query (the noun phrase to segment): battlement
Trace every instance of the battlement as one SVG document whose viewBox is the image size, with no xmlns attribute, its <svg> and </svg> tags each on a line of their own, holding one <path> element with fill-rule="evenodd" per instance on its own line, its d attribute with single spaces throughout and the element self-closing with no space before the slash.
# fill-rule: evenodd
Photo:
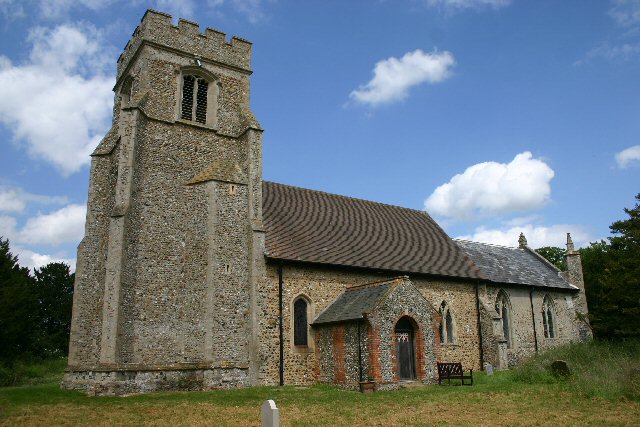
<svg viewBox="0 0 640 427">
<path fill-rule="evenodd" d="M 118 60 L 118 79 L 124 71 L 132 58 L 144 42 L 148 42 L 163 46 L 173 50 L 181 51 L 205 60 L 210 60 L 245 70 L 250 72 L 251 52 L 251 42 L 234 36 L 227 42 L 225 33 L 209 28 L 202 33 L 198 24 L 181 18 L 177 26 L 172 25 L 172 15 L 149 9 L 143 17 L 140 24 L 134 31 L 130 40 Z"/>
</svg>

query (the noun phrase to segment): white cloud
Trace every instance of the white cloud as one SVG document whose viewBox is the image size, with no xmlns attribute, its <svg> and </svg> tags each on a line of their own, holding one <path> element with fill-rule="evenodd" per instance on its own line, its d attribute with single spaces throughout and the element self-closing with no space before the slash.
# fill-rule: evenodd
<svg viewBox="0 0 640 427">
<path fill-rule="evenodd" d="M 609 15 L 613 18 L 616 23 L 624 27 L 630 27 L 640 24 L 640 0 L 612 0 L 612 6 L 609 11 Z"/>
<path fill-rule="evenodd" d="M 43 204 L 63 204 L 67 202 L 67 198 L 65 197 L 39 195 L 26 192 L 20 188 L 0 185 L 0 211 L 11 212 L 20 212 L 24 210 L 27 204 L 33 202 Z"/>
<path fill-rule="evenodd" d="M 193 14 L 195 6 L 193 0 L 157 0 L 153 3 L 155 3 L 157 9 L 160 10 L 165 11 L 175 17 L 180 17 L 189 18 L 193 17 Z"/>
<path fill-rule="evenodd" d="M 629 166 L 629 164 L 633 163 L 640 162 L 640 145 L 635 145 L 615 154 L 615 158 L 617 163 L 620 168 L 625 168 Z"/>
<path fill-rule="evenodd" d="M 32 218 L 29 218 L 24 226 L 19 232 L 17 236 L 18 243 L 39 244 L 57 245 L 69 242 L 77 242 L 81 240 L 84 234 L 84 228 L 86 213 L 86 205 L 71 204 L 49 214 L 42 214 Z"/>
<path fill-rule="evenodd" d="M 18 189 L 10 188 L 6 188 L 0 187 L 0 211 L 19 212 L 23 210 L 26 206 L 26 202 L 20 193 Z"/>
<path fill-rule="evenodd" d="M 0 14 L 5 17 L 9 19 L 21 18 L 26 16 L 23 4 L 19 1 L 15 0 L 0 0 Z"/>
<path fill-rule="evenodd" d="M 566 241 L 566 232 L 571 233 L 572 239 L 576 247 L 580 247 L 587 246 L 592 239 L 582 226 L 571 224 L 560 224 L 548 226 L 535 225 L 531 224 L 523 224 L 515 226 L 507 226 L 502 228 L 492 229 L 481 227 L 476 228 L 473 234 L 455 237 L 458 239 L 468 240 L 505 246 L 514 247 L 518 247 L 518 239 L 521 232 L 526 236 L 528 247 L 535 248 L 550 246 L 565 247 Z"/>
<path fill-rule="evenodd" d="M 52 262 L 63 262 L 69 265 L 71 273 L 75 272 L 76 264 L 76 259 L 53 255 L 43 254 L 38 253 L 31 250 L 17 246 L 11 248 L 12 253 L 17 256 L 21 267 L 27 267 L 30 269 L 40 268 Z"/>
<path fill-rule="evenodd" d="M 262 0 L 230 0 L 230 1 L 236 11 L 246 16 L 250 23 L 254 23 L 258 22 L 264 19 L 266 15 L 263 10 L 262 4 Z"/>
<path fill-rule="evenodd" d="M 82 205 L 71 204 L 49 214 L 43 214 L 28 219 L 22 228 L 17 227 L 17 221 L 13 216 L 0 215 L 0 237 L 9 239 L 12 253 L 18 257 L 21 267 L 38 268 L 52 262 L 64 262 L 70 265 L 72 271 L 75 271 L 76 259 L 66 257 L 65 251 L 51 254 L 44 254 L 27 247 L 31 245 L 59 246 L 65 243 L 78 243 L 83 236 L 86 213 L 86 207 Z"/>
<path fill-rule="evenodd" d="M 427 5 L 435 7 L 441 7 L 450 10 L 477 9 L 488 7 L 496 9 L 510 5 L 511 0 L 427 0 Z"/>
<path fill-rule="evenodd" d="M 0 122 L 12 130 L 15 138 L 25 144 L 31 157 L 44 160 L 51 163 L 65 175 L 78 171 L 81 167 L 89 163 L 89 155 L 109 126 L 112 110 L 114 78 L 106 76 L 105 65 L 112 60 L 105 53 L 100 34 L 92 25 L 62 25 L 53 29 L 39 28 L 32 30 L 29 40 L 32 44 L 29 61 L 22 65 L 14 65 L 7 57 L 0 57 Z"/>
<path fill-rule="evenodd" d="M 72 7 L 81 6 L 95 11 L 107 7 L 115 1 L 113 0 L 40 0 L 40 12 L 43 17 L 52 18 L 56 18 L 67 13 Z"/>
<path fill-rule="evenodd" d="M 640 43 L 632 44 L 627 43 L 620 45 L 610 45 L 608 42 L 592 48 L 586 55 L 585 59 L 577 61 L 574 65 L 581 65 L 588 62 L 593 59 L 600 58 L 611 60 L 628 60 L 640 54 Z"/>
<path fill-rule="evenodd" d="M 6 239 L 8 238 L 12 243 L 16 235 L 16 228 L 17 222 L 14 217 L 4 215 L 0 215 L 0 237 Z"/>
<path fill-rule="evenodd" d="M 426 53 L 418 49 L 412 52 L 408 52 L 400 59 L 393 57 L 377 62 L 373 71 L 374 76 L 368 83 L 351 92 L 350 98 L 361 103 L 373 106 L 405 99 L 408 95 L 409 89 L 422 83 L 438 83 L 449 77 L 451 73 L 451 69 L 455 64 L 454 56 L 449 52 L 440 52 Z"/>
<path fill-rule="evenodd" d="M 433 214 L 456 219 L 468 219 L 489 214 L 523 211 L 540 208 L 549 200 L 551 191 L 550 182 L 554 175 L 554 171 L 542 160 L 534 159 L 530 152 L 524 152 L 519 154 L 508 164 L 493 162 L 485 162 L 474 165 L 468 168 L 461 174 L 457 174 L 448 182 L 438 187 L 425 201 L 425 209 Z"/>
<path fill-rule="evenodd" d="M 258 22 L 265 18 L 262 0 L 207 0 L 207 7 L 212 11 L 220 12 L 223 8 L 232 9 L 244 16 L 252 23 Z M 170 14 L 175 18 L 185 18 L 197 20 L 198 15 L 201 13 L 202 6 L 196 1 L 192 0 L 154 0 L 155 8 L 166 12 Z"/>
</svg>

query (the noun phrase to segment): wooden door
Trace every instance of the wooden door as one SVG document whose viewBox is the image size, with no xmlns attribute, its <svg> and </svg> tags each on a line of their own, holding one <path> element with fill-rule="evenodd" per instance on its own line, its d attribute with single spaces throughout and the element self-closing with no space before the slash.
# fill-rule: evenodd
<svg viewBox="0 0 640 427">
<path fill-rule="evenodd" d="M 415 360 L 414 335 L 413 327 L 409 319 L 403 318 L 398 321 L 395 329 L 396 341 L 396 350 L 398 365 L 398 370 L 397 374 L 399 380 L 412 380 L 416 379 Z"/>
</svg>

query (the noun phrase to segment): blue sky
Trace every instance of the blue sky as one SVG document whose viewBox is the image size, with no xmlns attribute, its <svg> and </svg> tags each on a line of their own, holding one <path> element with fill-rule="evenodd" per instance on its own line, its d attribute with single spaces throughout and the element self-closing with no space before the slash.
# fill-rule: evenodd
<svg viewBox="0 0 640 427">
<path fill-rule="evenodd" d="M 633 205 L 640 180 L 640 0 L 379 0 L 363 1 L 211 0 L 133 0 L 0 0 L 0 234 L 8 238 L 22 265 L 37 267 L 55 259 L 75 264 L 76 247 L 83 235 L 91 151 L 111 126 L 115 61 L 148 7 L 193 21 L 253 41 L 251 107 L 264 129 L 264 179 L 417 209 L 426 209 L 451 236 L 514 246 L 522 230 L 532 247 L 562 244 L 568 231 L 579 246 L 608 236 L 610 223 L 625 216 L 622 209 Z"/>
</svg>

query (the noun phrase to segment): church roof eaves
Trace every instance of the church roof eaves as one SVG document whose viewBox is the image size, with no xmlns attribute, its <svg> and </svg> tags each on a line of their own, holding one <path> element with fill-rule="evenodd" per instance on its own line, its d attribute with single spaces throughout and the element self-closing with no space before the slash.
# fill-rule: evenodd
<svg viewBox="0 0 640 427">
<path fill-rule="evenodd" d="M 468 279 L 484 279 L 483 274 L 426 212 L 307 189 L 268 182 L 263 182 L 263 213 L 266 236 L 265 242 L 267 258 L 318 264 L 373 269 L 403 273 L 421 274 Z"/>
<path fill-rule="evenodd" d="M 391 290 L 395 288 L 399 283 L 396 279 L 391 279 L 383 282 L 351 287 L 348 288 L 314 320 L 313 325 L 317 325 L 362 320 L 365 314 L 370 312 L 384 300 Z"/>
<path fill-rule="evenodd" d="M 547 289 L 559 289 L 573 291 L 579 290 L 561 277 L 557 268 L 542 260 L 528 248 L 523 249 L 462 240 L 455 240 L 456 244 L 468 255 L 487 277 L 489 281 L 497 284 L 516 285 Z"/>
</svg>

